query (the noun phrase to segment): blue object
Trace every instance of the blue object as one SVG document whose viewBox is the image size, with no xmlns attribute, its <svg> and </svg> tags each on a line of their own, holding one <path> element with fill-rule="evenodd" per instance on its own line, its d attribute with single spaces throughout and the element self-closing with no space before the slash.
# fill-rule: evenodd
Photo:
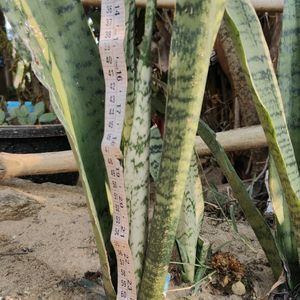
<svg viewBox="0 0 300 300">
<path fill-rule="evenodd" d="M 167 291 L 168 291 L 171 279 L 171 274 L 169 273 L 167 273 L 164 286 L 164 291 L 163 293 L 165 297 L 167 293 Z"/>
<path fill-rule="evenodd" d="M 11 109 L 18 108 L 20 106 L 20 102 L 18 101 L 7 101 L 7 107 L 8 111 L 13 110 Z M 31 102 L 32 101 L 25 101 L 24 104 L 27 108 L 29 112 L 33 112 L 33 106 Z"/>
</svg>

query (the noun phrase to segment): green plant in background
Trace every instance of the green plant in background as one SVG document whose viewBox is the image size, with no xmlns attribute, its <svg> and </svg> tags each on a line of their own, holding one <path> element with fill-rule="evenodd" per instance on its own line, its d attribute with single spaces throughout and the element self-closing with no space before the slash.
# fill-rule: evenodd
<svg viewBox="0 0 300 300">
<path fill-rule="evenodd" d="M 17 125 L 17 124 L 22 125 L 46 124 L 48 124 L 52 122 L 57 121 L 57 117 L 55 113 L 51 112 L 46 112 L 45 107 L 45 102 L 37 102 L 33 107 L 31 113 L 28 108 L 25 104 L 20 104 L 19 107 L 10 110 L 6 110 L 0 109 L 0 125 L 8 125 L 12 124 Z"/>
</svg>

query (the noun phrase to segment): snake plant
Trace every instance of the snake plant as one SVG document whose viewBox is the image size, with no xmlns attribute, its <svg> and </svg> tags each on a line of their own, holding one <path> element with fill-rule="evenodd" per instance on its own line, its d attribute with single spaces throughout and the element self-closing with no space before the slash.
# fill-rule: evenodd
<svg viewBox="0 0 300 300">
<path fill-rule="evenodd" d="M 226 6 L 225 21 L 231 33 L 241 61 L 248 83 L 253 94 L 253 97 L 260 120 L 263 127 L 272 157 L 273 157 L 288 205 L 293 224 L 296 241 L 299 253 L 300 247 L 300 203 L 299 199 L 300 195 L 300 178 L 295 156 L 286 121 L 282 99 L 278 84 L 267 47 L 258 18 L 249 0 L 228 0 Z"/>
<path fill-rule="evenodd" d="M 151 84 L 150 86 L 152 72 L 151 61 L 151 45 L 154 20 L 156 9 L 156 0 L 148 0 L 146 6 L 145 27 L 143 39 L 140 49 L 140 53 L 137 65 L 136 74 L 138 79 L 135 84 L 133 110 L 133 114 L 125 117 L 132 121 L 129 139 L 125 145 L 126 149 L 125 151 L 126 155 L 124 160 L 125 168 L 124 172 L 127 202 L 129 203 L 129 213 L 130 233 L 129 242 L 134 260 L 134 265 L 137 289 L 141 278 L 147 237 L 147 221 L 148 213 L 147 209 L 149 200 L 149 145 L 151 118 Z M 127 101 L 127 107 L 131 105 Z"/>
<path fill-rule="evenodd" d="M 135 58 L 136 60 L 135 49 L 135 0 L 129 0 L 125 2 L 126 25 L 125 38 L 125 45 L 126 59 L 128 79 L 127 86 L 127 91 L 126 106 L 124 124 L 123 133 L 124 153 L 125 158 L 126 156 L 127 146 L 130 136 L 132 125 L 133 120 L 134 100 L 135 95 L 134 91 L 135 89 L 136 69 L 136 65 Z"/>
<path fill-rule="evenodd" d="M 115 299 L 115 292 L 111 275 L 111 271 L 115 273 L 115 257 L 110 241 L 110 236 L 112 220 L 105 191 L 105 170 L 103 160 L 100 154 L 100 145 L 102 136 L 104 107 L 103 103 L 104 93 L 104 82 L 97 47 L 91 34 L 81 4 L 75 0 L 32 1 L 20 0 L 9 1 L 1 0 L 0 5 L 18 37 L 31 53 L 33 70 L 39 79 L 49 90 L 52 104 L 58 117 L 66 129 L 72 149 L 77 160 L 87 197 L 89 210 L 91 217 L 103 274 L 103 283 L 108 299 Z"/>
<path fill-rule="evenodd" d="M 225 1 L 221 0 L 212 1 L 206 0 L 200 2 L 195 0 L 178 0 L 176 5 L 170 54 L 168 85 L 168 98 L 166 110 L 167 117 L 166 122 L 162 156 L 158 181 L 156 187 L 156 200 L 150 232 L 142 281 L 139 295 L 139 299 L 162 299 L 162 292 L 180 215 L 188 172 L 193 151 L 193 145 L 199 119 L 212 47 L 223 15 Z M 214 19 L 213 25 L 209 22 Z"/>
<path fill-rule="evenodd" d="M 182 208 L 176 234 L 176 241 L 181 259 L 181 263 L 183 263 L 183 277 L 190 282 L 194 282 L 196 258 L 196 254 L 199 235 L 201 222 L 203 218 L 204 210 L 204 201 L 201 180 L 199 176 L 198 163 L 197 155 L 194 150 L 192 157 L 187 179 L 185 188 Z M 150 137 L 150 173 L 155 182 L 157 182 L 159 178 L 159 170 L 160 166 L 163 142 L 159 129 L 156 126 L 151 128 Z"/>
<path fill-rule="evenodd" d="M 300 29 L 300 3 L 296 0 L 289 0 L 284 3 L 283 25 L 279 57 L 278 74 L 278 80 L 281 93 L 283 100 L 284 110 L 290 135 L 298 167 L 300 169 L 300 138 L 299 140 L 300 132 L 300 97 L 299 93 L 300 71 L 300 65 L 299 61 L 300 57 L 300 41 L 298 33 Z"/>
<path fill-rule="evenodd" d="M 293 0 L 289 0 L 284 2 L 284 8 L 281 41 L 279 54 L 278 75 L 278 81 L 281 93 L 283 99 L 284 111 L 297 163 L 299 170 L 300 164 L 300 141 L 299 137 L 300 129 L 300 104 L 299 100 L 300 74 L 300 66 L 299 62 L 300 56 L 300 40 L 297 33 L 300 28 L 300 5 L 299 1 Z M 282 189 L 282 186 L 276 170 L 274 161 L 271 161 L 270 168 L 270 191 L 277 222 L 277 234 L 279 243 L 286 265 L 286 269 L 288 273 L 288 280 L 291 288 L 295 287 L 300 281 L 300 270 L 298 254 L 296 249 L 290 215 Z"/>
<path fill-rule="evenodd" d="M 295 33 L 298 27 L 299 5 L 297 1 L 289 0 L 285 2 L 283 25 L 283 32 L 281 46 L 279 73 L 279 79 L 280 89 L 277 81 L 268 50 L 259 21 L 249 0 L 228 0 L 226 8 L 225 21 L 233 39 L 249 86 L 252 93 L 257 112 L 268 142 L 271 158 L 271 174 L 270 189 L 278 224 L 277 237 L 283 260 L 287 264 L 285 269 L 289 271 L 289 282 L 291 286 L 299 283 L 299 272 L 298 257 L 300 249 L 300 221 L 299 217 L 300 209 L 300 180 L 297 162 L 300 153 L 297 147 L 299 140 L 297 133 L 299 126 L 297 114 L 299 113 L 299 104 L 297 100 L 298 92 L 297 88 L 299 72 L 298 73 L 299 39 Z M 296 246 L 298 250 L 298 256 L 295 250 Z"/>
<path fill-rule="evenodd" d="M 149 163 L 150 96 L 151 65 L 149 59 L 156 0 L 147 1 L 145 30 L 140 55 L 136 59 L 134 35 L 135 1 L 129 0 L 126 4 L 126 48 L 128 71 L 128 87 L 126 113 L 123 135 L 125 175 L 130 222 L 130 244 L 134 255 L 137 285 L 141 280 L 138 299 L 160 299 L 174 242 L 177 237 L 181 257 L 191 266 L 183 269 L 191 282 L 195 274 L 194 266 L 197 238 L 203 203 L 198 202 L 198 209 L 194 209 L 195 198 L 200 197 L 201 191 L 193 145 L 200 114 L 211 52 L 223 15 L 226 1 L 225 24 L 233 39 L 268 142 L 280 185 L 270 186 L 273 196 L 279 191 L 275 189 L 281 186 L 283 194 L 275 211 L 280 223 L 280 215 L 291 220 L 279 229 L 295 238 L 282 240 L 288 247 L 280 252 L 286 255 L 292 250 L 292 259 L 286 260 L 288 265 L 299 259 L 294 244 L 300 249 L 300 192 L 298 134 L 299 127 L 297 113 L 299 106 L 297 85 L 299 73 L 298 52 L 298 41 L 292 33 L 298 30 L 298 17 L 299 5 L 296 0 L 286 0 L 284 32 L 279 69 L 279 88 L 259 22 L 255 12 L 249 0 L 177 0 L 171 46 L 168 78 L 165 133 L 159 172 L 150 172 L 156 180 L 156 201 L 149 236 L 147 230 L 147 211 Z M 53 107 L 60 120 L 65 127 L 82 176 L 101 264 L 103 284 L 108 299 L 115 299 L 116 271 L 115 257 L 110 241 L 110 235 L 112 223 L 111 209 L 105 190 L 105 170 L 100 148 L 103 131 L 104 99 L 104 83 L 97 46 L 88 26 L 80 0 L 46 0 L 40 1 L 18 0 L 0 0 L 1 7 L 17 35 L 30 52 L 34 73 L 49 90 Z M 279 276 L 281 270 L 280 259 L 271 233 L 262 225 L 260 234 L 257 224 L 264 224 L 250 202 L 240 201 L 270 260 L 275 277 Z M 241 197 L 248 197 L 238 180 L 236 189 Z M 228 167 L 228 161 L 221 155 L 220 164 Z M 290 274 L 295 274 L 297 268 L 290 268 Z M 150 155 L 150 165 L 159 166 L 152 161 Z M 227 168 L 227 177 L 232 180 L 230 173 Z M 262 232 L 267 236 L 263 240 Z"/>
</svg>

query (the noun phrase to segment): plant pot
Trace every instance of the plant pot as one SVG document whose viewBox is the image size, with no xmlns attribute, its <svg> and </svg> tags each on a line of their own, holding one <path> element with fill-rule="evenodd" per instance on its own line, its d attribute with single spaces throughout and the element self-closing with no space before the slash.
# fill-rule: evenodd
<svg viewBox="0 0 300 300">
<path fill-rule="evenodd" d="M 0 152 L 17 153 L 21 154 L 30 153 L 55 152 L 56 151 L 70 150 L 70 146 L 64 129 L 62 125 L 54 125 L 18 125 L 0 126 Z M 29 179 L 37 183 L 50 182 L 69 185 L 76 185 L 78 178 L 78 172 L 74 173 L 64 173 L 56 174 L 38 175 L 22 177 L 22 178 Z"/>
</svg>

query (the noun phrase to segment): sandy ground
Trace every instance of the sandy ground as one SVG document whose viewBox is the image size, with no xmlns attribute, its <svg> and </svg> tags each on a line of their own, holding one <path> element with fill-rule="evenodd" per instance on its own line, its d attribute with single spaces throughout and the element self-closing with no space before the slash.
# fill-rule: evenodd
<svg viewBox="0 0 300 300">
<path fill-rule="evenodd" d="M 81 188 L 52 184 L 36 184 L 20 179 L 15 179 L 8 181 L 2 182 L 0 188 L 0 299 L 103 299 L 103 290 L 100 285 L 94 284 L 86 272 L 95 272 L 100 271 L 99 263 L 84 196 Z M 204 238 L 213 242 L 213 250 L 227 242 L 230 242 L 220 249 L 235 254 L 249 271 L 249 286 L 251 286 L 244 299 L 260 299 L 267 293 L 273 283 L 272 275 L 261 249 L 252 231 L 246 223 L 238 223 L 240 234 L 247 237 L 249 245 L 245 244 L 240 237 L 233 238 L 232 231 L 226 222 L 206 218 L 202 232 Z M 202 292 L 197 295 L 189 296 L 187 291 L 168 293 L 168 299 L 242 299 L 244 298 L 234 295 L 222 295 L 222 292 L 211 288 L 211 284 L 207 281 L 203 286 Z"/>
</svg>

